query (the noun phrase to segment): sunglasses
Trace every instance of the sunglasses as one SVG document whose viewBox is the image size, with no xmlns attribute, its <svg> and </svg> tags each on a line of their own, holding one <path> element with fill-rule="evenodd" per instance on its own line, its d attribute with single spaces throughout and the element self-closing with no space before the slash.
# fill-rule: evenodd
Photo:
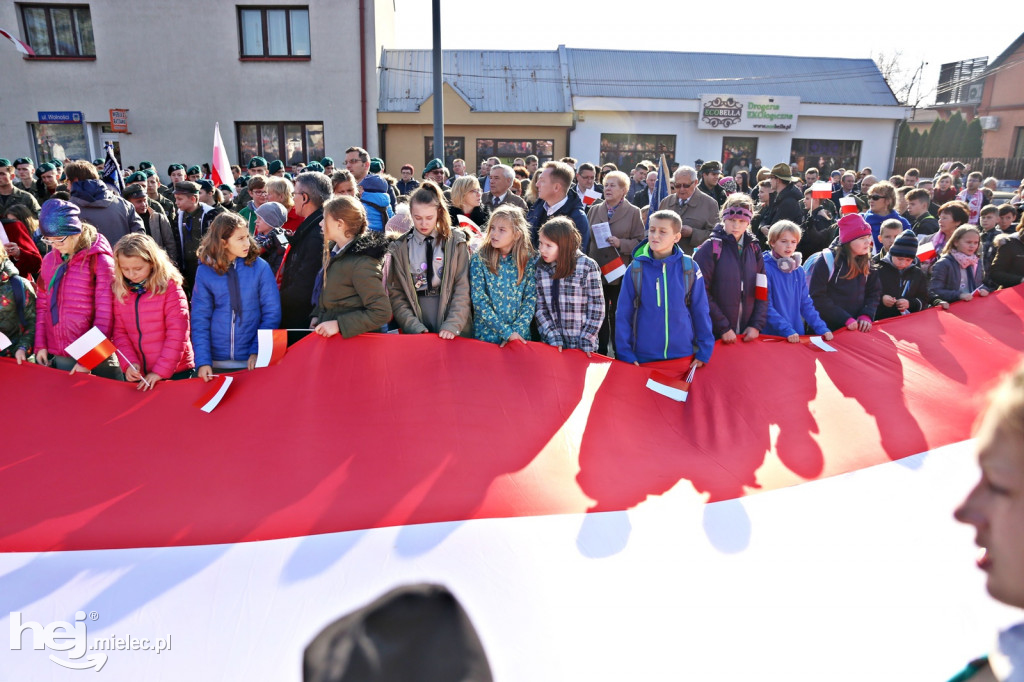
<svg viewBox="0 0 1024 682">
<path fill-rule="evenodd" d="M 676 183 L 675 185 L 676 187 L 680 187 L 686 189 L 693 187 L 696 182 L 697 181 L 694 181 L 687 184 L 688 183 Z"/>
<path fill-rule="evenodd" d="M 881 195 L 873 194 L 868 196 L 869 200 L 871 200 L 875 201 L 889 198 Z"/>
</svg>

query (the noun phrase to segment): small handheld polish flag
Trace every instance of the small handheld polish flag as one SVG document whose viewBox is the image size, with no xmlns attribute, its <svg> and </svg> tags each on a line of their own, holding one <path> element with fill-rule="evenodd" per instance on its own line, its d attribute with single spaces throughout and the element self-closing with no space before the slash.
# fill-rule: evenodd
<svg viewBox="0 0 1024 682">
<path fill-rule="evenodd" d="M 116 352 L 116 348 L 112 343 L 95 325 L 65 349 L 82 366 L 91 371 Z"/>
<path fill-rule="evenodd" d="M 287 352 L 287 330 L 281 329 L 259 329 L 258 334 L 258 352 L 255 367 L 261 368 L 277 364 Z"/>
<path fill-rule="evenodd" d="M 482 232 L 479 226 L 472 220 L 468 217 L 460 214 L 458 217 L 459 222 L 459 226 L 469 230 L 475 235 L 480 235 Z"/>
<path fill-rule="evenodd" d="M 831 183 L 821 181 L 817 181 L 811 185 L 812 193 L 812 197 L 816 199 L 830 199 L 832 195 Z"/>
<path fill-rule="evenodd" d="M 755 299 L 761 301 L 768 301 L 768 282 L 766 274 L 757 272 L 755 280 Z"/>
<path fill-rule="evenodd" d="M 4 334 L 0 331 L 0 351 L 6 350 L 8 348 L 12 345 L 12 341 Z"/>
<path fill-rule="evenodd" d="M 646 387 L 660 394 L 679 402 L 687 402 L 689 388 L 695 375 L 696 367 L 693 367 L 685 378 L 676 378 L 655 370 L 651 372 L 647 382 Z"/>
<path fill-rule="evenodd" d="M 602 194 L 591 189 L 586 189 L 582 197 L 582 201 L 585 206 L 589 206 L 602 199 Z"/>
<path fill-rule="evenodd" d="M 855 197 L 845 197 L 840 199 L 841 211 L 842 215 L 857 213 L 859 212 L 857 203 Z"/>
<path fill-rule="evenodd" d="M 602 273 L 609 284 L 614 282 L 621 278 L 625 273 L 627 269 L 622 260 L 621 255 L 610 262 L 603 266 L 601 268 Z"/>
<path fill-rule="evenodd" d="M 210 384 L 210 388 L 204 396 L 194 403 L 194 406 L 199 408 L 205 412 L 210 413 L 217 407 L 224 397 L 228 389 L 233 381 L 233 377 L 223 375 L 215 378 Z"/>
<path fill-rule="evenodd" d="M 919 245 L 916 254 L 917 258 L 922 262 L 928 261 L 934 259 L 936 255 L 936 250 L 934 245 L 930 241 Z"/>
</svg>

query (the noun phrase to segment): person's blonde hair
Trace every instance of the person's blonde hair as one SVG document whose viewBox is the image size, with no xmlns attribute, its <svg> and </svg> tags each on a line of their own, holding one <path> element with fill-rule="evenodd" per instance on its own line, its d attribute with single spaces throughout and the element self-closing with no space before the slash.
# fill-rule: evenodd
<svg viewBox="0 0 1024 682">
<path fill-rule="evenodd" d="M 71 255 L 92 247 L 99 237 L 97 229 L 92 225 L 83 221 L 81 224 L 82 232 L 76 237 L 69 237 L 74 240 L 74 249 Z"/>
<path fill-rule="evenodd" d="M 780 220 L 772 225 L 768 232 L 767 237 L 769 245 L 774 245 L 777 240 L 786 232 L 792 232 L 797 236 L 798 242 L 802 237 L 802 228 L 793 222 L 788 220 Z"/>
<path fill-rule="evenodd" d="M 620 186 L 621 186 L 628 192 L 631 183 L 628 176 L 624 172 L 617 170 L 613 170 L 604 175 L 603 182 L 605 184 L 611 180 L 616 180 Z M 623 200 L 627 199 L 625 196 Z"/>
<path fill-rule="evenodd" d="M 480 188 L 480 184 L 476 177 L 469 175 L 465 175 L 455 180 L 451 186 L 451 205 L 455 206 L 457 209 L 462 210 L 464 203 L 465 196 L 475 189 Z"/>
<path fill-rule="evenodd" d="M 963 224 L 956 228 L 945 244 L 940 255 L 944 256 L 955 250 L 959 251 L 957 244 L 966 234 L 972 232 L 978 235 L 980 239 L 981 234 L 978 228 L 970 224 Z"/>
<path fill-rule="evenodd" d="M 245 219 L 236 213 L 225 212 L 215 218 L 197 250 L 197 261 L 213 269 L 219 275 L 224 275 L 230 267 L 232 261 L 224 244 L 237 229 L 244 229 L 248 234 L 248 225 Z M 249 249 L 244 261 L 245 265 L 251 265 L 259 256 L 260 248 L 251 235 L 248 236 Z"/>
<path fill-rule="evenodd" d="M 143 233 L 129 233 L 118 240 L 113 249 L 114 265 L 113 293 L 117 301 L 123 302 L 128 293 L 126 279 L 121 271 L 119 257 L 138 257 L 150 264 L 151 272 L 146 281 L 146 290 L 155 295 L 164 294 L 172 281 L 181 286 L 183 281 L 182 275 L 170 260 L 164 249 L 159 246 L 152 237 Z"/>
<path fill-rule="evenodd" d="M 744 193 L 737 192 L 728 196 L 721 208 L 719 214 L 719 220 L 722 221 L 722 216 L 726 210 L 734 206 L 742 206 L 752 213 L 753 213 L 753 202 L 751 197 Z"/>
<path fill-rule="evenodd" d="M 1001 435 L 1012 436 L 1024 440 L 1024 361 L 1006 376 L 988 396 L 988 406 L 979 420 L 976 436 L 981 436 L 982 432 L 998 430 Z"/>
<path fill-rule="evenodd" d="M 496 208 L 489 218 L 483 238 L 483 242 L 478 251 L 480 257 L 492 274 L 498 275 L 501 252 L 490 244 L 490 232 L 493 225 L 499 221 L 506 221 L 515 235 L 510 255 L 515 259 L 518 274 L 517 283 L 521 283 L 527 266 L 534 253 L 528 225 L 523 213 L 518 207 L 510 205 L 503 205 Z"/>
<path fill-rule="evenodd" d="M 288 210 L 292 209 L 294 205 L 293 195 L 294 191 L 292 182 L 287 178 L 275 176 L 267 179 L 265 186 L 268 192 L 273 192 L 279 196 L 280 200 L 268 197 L 270 201 L 275 201 L 283 205 Z"/>
</svg>

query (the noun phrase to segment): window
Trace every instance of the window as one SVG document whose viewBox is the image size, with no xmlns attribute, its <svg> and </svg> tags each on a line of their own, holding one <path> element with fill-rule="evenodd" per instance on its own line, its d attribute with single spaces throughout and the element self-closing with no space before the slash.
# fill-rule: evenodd
<svg viewBox="0 0 1024 682">
<path fill-rule="evenodd" d="M 87 5 L 26 5 L 20 6 L 23 23 L 27 40 L 37 57 L 95 58 L 95 49 L 90 12 Z"/>
<path fill-rule="evenodd" d="M 676 138 L 672 135 L 609 134 L 602 134 L 600 143 L 601 155 L 601 164 L 613 163 L 620 169 L 632 170 L 639 161 L 646 160 L 657 162 L 664 153 L 669 168 L 673 166 Z"/>
<path fill-rule="evenodd" d="M 1024 127 L 1016 127 L 1016 139 L 1013 156 L 1015 158 L 1024 158 Z"/>
<path fill-rule="evenodd" d="M 822 176 L 828 176 L 832 170 L 841 168 L 854 169 L 859 168 L 859 155 L 862 141 L 826 140 L 793 139 L 791 145 L 791 163 L 796 163 L 800 172 L 813 167 L 818 168 Z"/>
<path fill-rule="evenodd" d="M 268 162 L 281 159 L 288 167 L 298 162 L 307 163 L 313 160 L 319 161 L 325 154 L 323 122 L 246 122 L 236 124 L 239 163 L 244 167 L 253 156 L 263 156 Z"/>
<path fill-rule="evenodd" d="M 529 155 L 537 155 L 540 164 L 553 160 L 553 153 L 554 141 L 549 139 L 477 139 L 477 169 L 483 161 L 492 156 L 498 156 L 504 164 L 509 164 L 517 157 L 525 157 Z"/>
<path fill-rule="evenodd" d="M 310 55 L 309 12 L 308 7 L 238 7 L 240 48 L 241 59 L 309 59 Z"/>
<path fill-rule="evenodd" d="M 452 169 L 452 162 L 457 158 L 465 159 L 465 137 L 444 137 L 444 143 L 445 151 L 443 161 L 447 168 Z M 435 157 L 433 136 L 424 138 L 425 152 L 425 158 L 424 165 Z"/>
<path fill-rule="evenodd" d="M 55 159 L 65 162 L 70 159 L 90 159 L 85 128 L 81 122 L 69 123 L 36 123 L 30 124 L 36 148 L 36 155 L 40 163 L 51 161 Z"/>
<path fill-rule="evenodd" d="M 736 171 L 745 170 L 749 173 L 757 156 L 758 137 L 723 137 L 722 150 L 722 157 L 724 175 L 732 176 Z"/>
</svg>

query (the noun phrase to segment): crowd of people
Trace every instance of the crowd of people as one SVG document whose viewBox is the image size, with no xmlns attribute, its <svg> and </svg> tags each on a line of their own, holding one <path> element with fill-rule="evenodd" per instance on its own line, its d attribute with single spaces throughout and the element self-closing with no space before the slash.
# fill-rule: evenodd
<svg viewBox="0 0 1024 682">
<path fill-rule="evenodd" d="M 418 179 L 408 163 L 395 179 L 363 148 L 350 147 L 341 169 L 329 158 L 290 169 L 257 156 L 234 170 L 235 185 L 214 186 L 205 167 L 170 164 L 167 185 L 149 161 L 124 170 L 122 183 L 106 176 L 101 162 L 33 163 L 29 158 L 0 159 L 0 330 L 9 342 L 2 355 L 74 372 L 89 371 L 69 355 L 68 346 L 95 325 L 119 350 L 92 373 L 136 383 L 145 391 L 164 381 L 255 367 L 258 329 L 310 330 L 325 337 L 391 332 L 436 334 L 441 338 L 469 337 L 496 344 L 539 342 L 639 364 L 670 359 L 688 360 L 694 368 L 710 361 L 716 340 L 729 344 L 771 334 L 796 343 L 809 334 L 829 338 L 839 328 L 869 332 L 875 321 L 963 301 L 1024 282 L 1020 194 L 996 207 L 985 178 L 958 163 L 931 180 L 913 169 L 882 181 L 865 170 L 838 169 L 823 179 L 815 167 L 798 174 L 787 162 L 725 176 L 718 160 L 678 168 L 660 184 L 655 164 L 645 160 L 629 171 L 565 158 L 540 164 L 537 157 L 485 160 L 475 176 L 463 161 L 430 160 Z"/>
</svg>

